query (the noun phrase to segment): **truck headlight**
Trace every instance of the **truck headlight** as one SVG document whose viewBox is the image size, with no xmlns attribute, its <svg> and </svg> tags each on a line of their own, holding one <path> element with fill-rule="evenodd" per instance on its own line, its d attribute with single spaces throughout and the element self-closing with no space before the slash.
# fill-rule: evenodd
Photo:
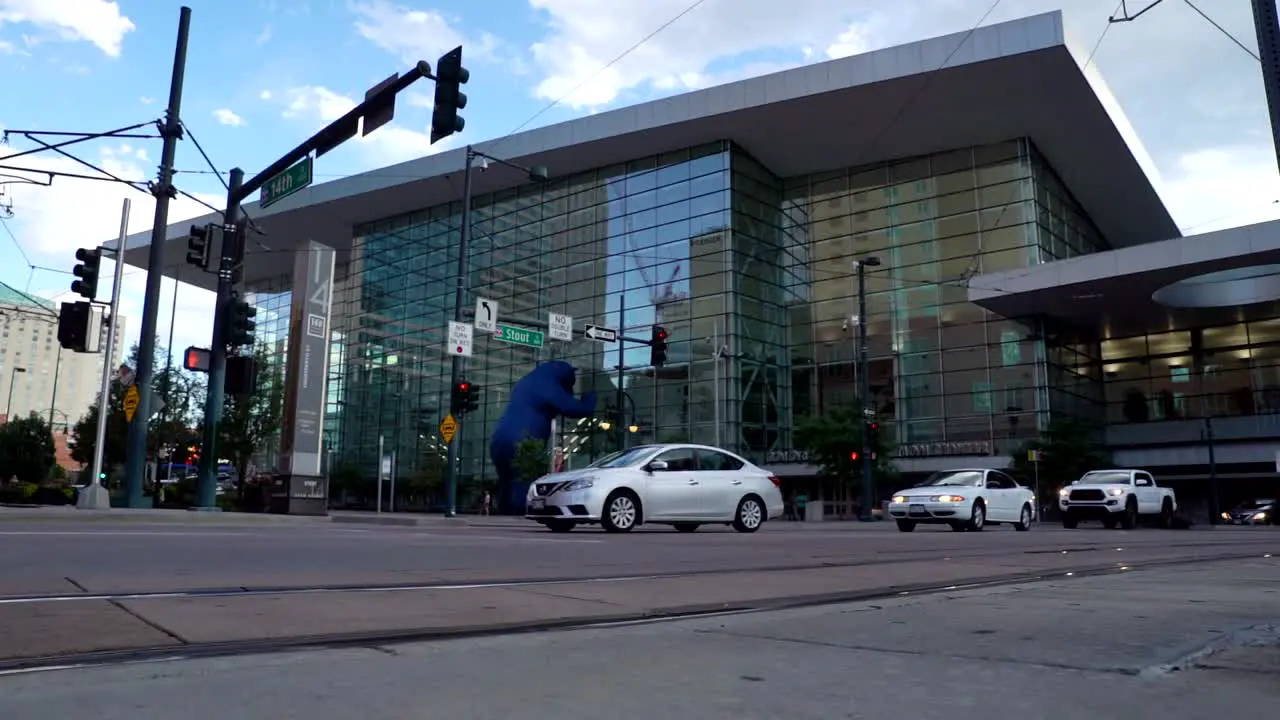
<svg viewBox="0 0 1280 720">
<path fill-rule="evenodd" d="M 1113 487 L 1107 489 L 1107 494 L 1114 497 L 1117 497 L 1124 494 L 1126 490 L 1123 488 Z"/>
<path fill-rule="evenodd" d="M 1058 491 L 1059 497 L 1065 499 L 1069 494 L 1069 489 L 1064 487 Z"/>
</svg>

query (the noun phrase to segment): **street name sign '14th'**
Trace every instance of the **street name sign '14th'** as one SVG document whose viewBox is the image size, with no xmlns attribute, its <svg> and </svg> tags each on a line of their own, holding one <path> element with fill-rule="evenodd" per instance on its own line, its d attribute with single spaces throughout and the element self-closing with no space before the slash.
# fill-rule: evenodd
<svg viewBox="0 0 1280 720">
<path fill-rule="evenodd" d="M 498 325 L 497 330 L 493 336 L 497 339 L 506 342 L 533 348 L 541 348 L 544 344 L 544 333 L 538 331 L 504 325 Z"/>
<path fill-rule="evenodd" d="M 313 159 L 309 156 L 267 181 L 261 188 L 259 204 L 260 208 L 265 208 L 309 186 L 313 180 Z"/>
</svg>

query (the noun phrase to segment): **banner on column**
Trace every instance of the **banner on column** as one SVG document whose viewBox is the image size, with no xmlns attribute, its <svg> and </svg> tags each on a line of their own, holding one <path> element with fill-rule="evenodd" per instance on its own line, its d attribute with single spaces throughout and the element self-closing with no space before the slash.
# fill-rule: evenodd
<svg viewBox="0 0 1280 720">
<path fill-rule="evenodd" d="M 278 471 L 292 475 L 318 477 L 321 473 L 323 429 L 327 398 L 328 367 L 330 352 L 330 326 L 335 266 L 335 250 L 314 241 L 309 241 L 296 250 L 286 371 L 285 397 Z"/>
</svg>

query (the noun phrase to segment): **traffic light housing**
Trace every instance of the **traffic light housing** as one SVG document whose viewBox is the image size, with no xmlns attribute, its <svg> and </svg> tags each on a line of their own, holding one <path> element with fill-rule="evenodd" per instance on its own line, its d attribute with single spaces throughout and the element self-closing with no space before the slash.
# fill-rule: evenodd
<svg viewBox="0 0 1280 720">
<path fill-rule="evenodd" d="M 873 450 L 879 446 L 879 438 L 880 426 L 878 422 L 879 421 L 871 420 L 866 423 L 867 442 L 867 446 Z"/>
<path fill-rule="evenodd" d="M 75 257 L 79 262 L 73 269 L 73 273 L 78 279 L 74 281 L 71 286 L 72 291 L 92 301 L 96 299 L 102 254 L 101 248 L 86 249 L 82 248 L 76 251 Z"/>
<path fill-rule="evenodd" d="M 464 410 L 468 412 L 479 410 L 480 387 L 465 382 L 466 387 L 464 391 Z"/>
<path fill-rule="evenodd" d="M 253 357 L 239 356 L 234 356 L 226 358 L 225 392 L 229 395 L 236 396 L 245 396 L 253 394 L 257 388 L 257 366 Z"/>
<path fill-rule="evenodd" d="M 252 345 L 254 340 L 256 309 L 237 293 L 232 296 L 227 317 L 227 324 L 226 344 L 230 347 L 238 347 Z"/>
<path fill-rule="evenodd" d="M 451 390 L 450 403 L 450 412 L 455 415 L 464 413 L 468 398 L 468 391 L 471 385 L 466 382 L 459 382 L 454 385 Z"/>
<path fill-rule="evenodd" d="M 669 334 L 664 326 L 652 326 L 650 345 L 651 350 L 650 363 L 653 367 L 660 367 L 666 363 L 667 359 Z"/>
<path fill-rule="evenodd" d="M 466 121 L 457 112 L 467 106 L 467 97 L 459 88 L 469 80 L 469 71 L 462 66 L 462 47 L 460 46 L 439 57 L 436 68 L 436 83 L 430 135 L 430 143 L 434 143 L 464 129 Z"/>
<path fill-rule="evenodd" d="M 186 259 L 189 264 L 205 269 L 209 267 L 212 245 L 212 225 L 199 226 L 193 225 L 189 229 L 188 248 Z"/>
<path fill-rule="evenodd" d="M 58 328 L 58 339 L 62 348 L 78 352 L 87 352 L 88 333 L 91 314 L 91 305 L 87 302 L 62 302 L 60 309 Z"/>
</svg>

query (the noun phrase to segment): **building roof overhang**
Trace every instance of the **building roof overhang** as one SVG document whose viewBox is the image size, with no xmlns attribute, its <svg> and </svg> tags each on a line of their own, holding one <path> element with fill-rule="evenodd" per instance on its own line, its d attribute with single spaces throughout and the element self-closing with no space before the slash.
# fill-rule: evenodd
<svg viewBox="0 0 1280 720">
<path fill-rule="evenodd" d="M 781 178 L 1027 137 L 1033 141 L 1110 242 L 1119 248 L 1175 236 L 1178 231 L 1152 184 L 1146 157 L 1119 111 L 1095 73 L 1086 75 L 1066 44 L 1060 12 L 1054 12 L 719 86 L 593 115 L 475 145 L 477 149 L 527 165 L 545 165 L 556 177 L 725 139 L 738 144 Z M 349 256 L 355 225 L 458 200 L 464 151 L 460 148 L 313 186 L 264 210 L 251 202 L 244 208 L 267 235 L 261 240 L 270 252 L 255 252 L 245 270 L 248 283 L 292 272 L 292 249 L 311 239 L 336 248 L 340 266 Z M 527 181 L 518 173 L 493 171 L 474 175 L 476 194 L 500 191 Z M 189 225 L 213 221 L 209 215 L 168 226 L 166 258 L 183 258 Z M 125 262 L 144 268 L 150 234 L 129 236 Z M 211 288 L 216 280 L 212 274 L 199 277 L 199 284 Z"/>
<path fill-rule="evenodd" d="M 1280 303 L 1275 301 L 1249 302 L 1243 295 L 1236 304 L 1218 307 L 1171 307 L 1152 297 L 1160 290 L 1202 276 L 1280 263 L 1280 220 L 1202 234 L 1041 264 L 1030 268 L 978 276 L 969 280 L 969 300 L 1007 318 L 1043 316 L 1106 338 L 1233 323 L 1273 317 L 1280 313 Z M 1262 296 L 1280 297 L 1280 279 L 1273 270 L 1256 273 L 1251 289 Z"/>
</svg>

